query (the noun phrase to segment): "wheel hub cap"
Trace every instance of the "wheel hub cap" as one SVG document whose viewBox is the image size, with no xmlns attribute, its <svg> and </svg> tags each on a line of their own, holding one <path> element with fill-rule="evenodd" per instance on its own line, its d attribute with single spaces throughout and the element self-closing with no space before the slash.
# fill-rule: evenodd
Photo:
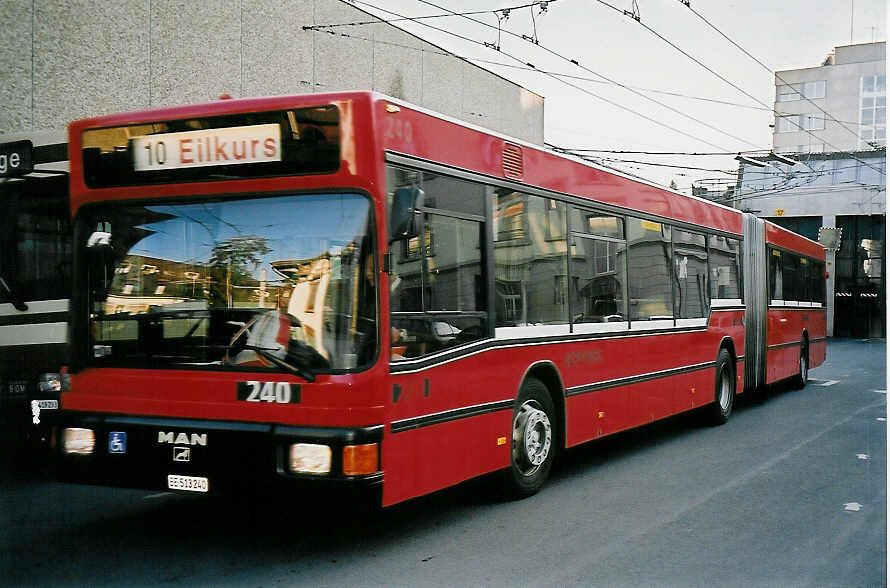
<svg viewBox="0 0 890 588">
<path fill-rule="evenodd" d="M 552 443 L 552 426 L 546 412 L 525 404 L 520 411 L 514 423 L 513 441 L 514 451 L 514 457 L 518 458 L 517 462 L 533 470 L 543 464 L 549 455 Z"/>
</svg>

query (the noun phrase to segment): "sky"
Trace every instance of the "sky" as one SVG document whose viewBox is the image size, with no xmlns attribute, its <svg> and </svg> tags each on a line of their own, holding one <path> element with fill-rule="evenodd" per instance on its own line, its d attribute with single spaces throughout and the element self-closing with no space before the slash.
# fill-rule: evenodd
<svg viewBox="0 0 890 588">
<path fill-rule="evenodd" d="M 774 71 L 820 66 L 836 46 L 887 40 L 887 0 L 691 0 L 690 6 L 708 22 L 701 19 L 680 0 L 554 0 L 543 10 L 539 7 L 515 8 L 502 23 L 499 43 L 497 10 L 529 4 L 533 0 L 350 0 L 355 6 L 387 20 L 396 18 L 392 13 L 414 17 L 453 12 L 492 11 L 471 16 L 489 27 L 456 16 L 421 21 L 471 40 L 431 29 L 413 21 L 399 21 L 396 25 L 459 56 L 487 61 L 476 63 L 545 97 L 545 142 L 564 148 L 695 153 L 752 152 L 771 148 L 775 86 Z M 732 181 L 739 164 L 730 156 L 673 156 L 599 153 L 601 157 L 721 170 L 728 172 L 679 169 L 613 161 L 609 164 L 666 186 L 673 180 L 681 191 L 688 194 L 692 180 L 713 179 Z M 537 71 L 493 65 L 491 61 L 513 65 L 530 62 L 538 69 L 587 79 L 563 78 L 576 88 Z M 763 66 L 725 39 L 721 33 L 759 60 Z M 624 11 L 638 14 L 640 21 L 625 15 Z M 537 44 L 517 37 L 537 38 Z M 484 43 L 500 45 L 500 52 Z"/>
</svg>

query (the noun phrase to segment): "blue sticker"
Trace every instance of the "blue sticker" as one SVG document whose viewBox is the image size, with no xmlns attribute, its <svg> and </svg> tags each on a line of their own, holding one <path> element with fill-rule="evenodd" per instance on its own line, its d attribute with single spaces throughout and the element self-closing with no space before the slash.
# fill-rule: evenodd
<svg viewBox="0 0 890 588">
<path fill-rule="evenodd" d="M 126 439 L 127 435 L 126 432 L 109 432 L 108 447 L 109 453 L 126 453 Z"/>
</svg>

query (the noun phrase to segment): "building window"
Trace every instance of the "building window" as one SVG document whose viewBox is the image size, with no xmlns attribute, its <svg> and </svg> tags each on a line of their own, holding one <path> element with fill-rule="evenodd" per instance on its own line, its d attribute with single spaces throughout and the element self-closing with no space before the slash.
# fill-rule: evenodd
<svg viewBox="0 0 890 588">
<path fill-rule="evenodd" d="M 824 130 L 825 126 L 825 120 L 823 116 L 812 114 L 801 114 L 799 115 L 786 115 L 777 117 L 777 132 L 781 133 L 786 132 L 790 132 L 820 130 Z"/>
<path fill-rule="evenodd" d="M 795 101 L 805 99 L 817 99 L 824 98 L 826 94 L 826 80 L 814 81 L 801 83 L 787 84 L 781 83 L 777 87 L 777 102 Z"/>
<path fill-rule="evenodd" d="M 777 88 L 777 102 L 783 102 L 799 100 L 800 98 L 799 84 L 780 84 Z"/>
<path fill-rule="evenodd" d="M 871 148 L 886 144 L 886 92 L 884 75 L 863 76 L 861 82 L 860 105 L 860 148 Z"/>
<path fill-rule="evenodd" d="M 799 116 L 778 116 L 777 118 L 776 133 L 795 132 L 801 129 L 798 124 Z"/>
<path fill-rule="evenodd" d="M 802 145 L 798 145 L 795 150 L 800 153 L 821 153 L 825 151 L 825 143 L 812 143 L 814 144 Z"/>
<path fill-rule="evenodd" d="M 824 130 L 825 126 L 825 121 L 824 117 L 815 115 L 801 115 L 801 121 L 803 129 L 808 130 Z"/>
</svg>

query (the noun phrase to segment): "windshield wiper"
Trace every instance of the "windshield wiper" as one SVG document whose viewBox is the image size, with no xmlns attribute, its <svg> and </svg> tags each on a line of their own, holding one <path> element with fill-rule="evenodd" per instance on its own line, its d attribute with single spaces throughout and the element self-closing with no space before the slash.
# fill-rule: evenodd
<svg viewBox="0 0 890 588">
<path fill-rule="evenodd" d="M 315 374 L 305 368 L 291 364 L 271 354 L 270 351 L 275 351 L 275 349 L 266 348 L 252 345 L 244 345 L 239 348 L 253 351 L 265 359 L 282 368 L 305 379 L 307 382 L 315 382 Z"/>
<path fill-rule="evenodd" d="M 8 297 L 14 308 L 20 311 L 24 311 L 28 310 L 28 306 L 17 294 L 2 276 L 0 276 L 0 288 L 6 292 Z"/>
</svg>

